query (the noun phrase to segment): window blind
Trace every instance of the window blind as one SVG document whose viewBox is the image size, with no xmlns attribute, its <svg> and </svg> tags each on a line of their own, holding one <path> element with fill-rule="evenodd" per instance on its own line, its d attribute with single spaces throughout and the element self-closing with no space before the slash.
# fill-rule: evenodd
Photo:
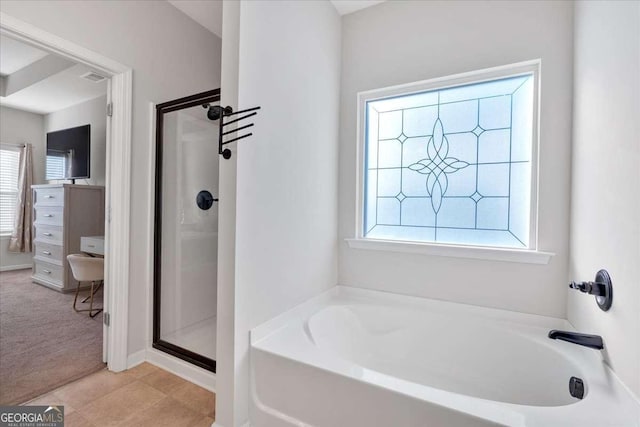
<svg viewBox="0 0 640 427">
<path fill-rule="evenodd" d="M 18 190 L 18 179 L 20 152 L 16 149 L 12 149 L 0 148 L 0 233 L 11 233 L 13 229 Z"/>
<path fill-rule="evenodd" d="M 57 155 L 53 155 L 48 152 L 46 159 L 46 180 L 57 180 L 64 179 L 66 175 L 65 173 L 66 169 L 66 158 L 64 153 Z"/>
</svg>

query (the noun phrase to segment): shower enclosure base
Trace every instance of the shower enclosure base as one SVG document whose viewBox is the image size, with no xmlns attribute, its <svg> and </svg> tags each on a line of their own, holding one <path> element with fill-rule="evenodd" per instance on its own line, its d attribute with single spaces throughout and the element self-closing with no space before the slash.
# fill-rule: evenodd
<svg viewBox="0 0 640 427">
<path fill-rule="evenodd" d="M 213 316 L 204 320 L 189 326 L 177 330 L 167 335 L 163 340 L 180 347 L 189 349 L 197 353 L 214 360 L 216 359 L 216 337 L 217 317 Z"/>
<path fill-rule="evenodd" d="M 206 389 L 215 392 L 216 390 L 216 374 L 165 352 L 154 348 L 149 348 L 129 357 L 129 369 L 145 361 L 159 367 Z"/>
</svg>

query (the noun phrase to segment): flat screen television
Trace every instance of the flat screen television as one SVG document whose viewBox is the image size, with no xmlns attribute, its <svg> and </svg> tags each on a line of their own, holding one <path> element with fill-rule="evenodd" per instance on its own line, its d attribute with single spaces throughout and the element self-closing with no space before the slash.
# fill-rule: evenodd
<svg viewBox="0 0 640 427">
<path fill-rule="evenodd" d="M 90 147 L 91 143 L 90 130 L 90 124 L 86 125 L 47 133 L 46 176 L 46 180 L 66 180 L 85 179 L 90 177 Z"/>
</svg>

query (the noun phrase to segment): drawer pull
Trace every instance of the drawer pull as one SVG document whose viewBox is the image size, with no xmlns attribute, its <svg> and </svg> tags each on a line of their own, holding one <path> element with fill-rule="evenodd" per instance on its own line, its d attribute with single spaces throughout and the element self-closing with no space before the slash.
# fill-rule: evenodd
<svg viewBox="0 0 640 427">
<path fill-rule="evenodd" d="M 50 199 L 54 198 L 54 196 L 52 195 L 45 195 L 45 198 Z"/>
<path fill-rule="evenodd" d="M 48 232 L 44 232 L 43 235 L 46 236 L 52 236 L 52 233 Z"/>
<path fill-rule="evenodd" d="M 43 250 L 42 253 L 46 255 L 51 255 L 51 252 L 49 251 Z"/>
<path fill-rule="evenodd" d="M 95 248 L 95 245 L 89 244 L 87 244 L 87 247 L 94 248 Z"/>
<path fill-rule="evenodd" d="M 43 269 L 42 271 L 47 274 L 51 274 L 51 271 L 49 270 Z"/>
<path fill-rule="evenodd" d="M 44 217 L 53 217 L 53 215 L 51 214 L 44 214 Z"/>
</svg>

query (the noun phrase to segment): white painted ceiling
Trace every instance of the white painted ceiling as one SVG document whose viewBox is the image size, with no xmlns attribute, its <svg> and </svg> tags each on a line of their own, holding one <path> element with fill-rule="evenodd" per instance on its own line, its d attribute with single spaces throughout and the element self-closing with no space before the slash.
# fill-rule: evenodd
<svg viewBox="0 0 640 427">
<path fill-rule="evenodd" d="M 107 93 L 107 79 L 97 83 L 85 79 L 80 76 L 92 70 L 84 65 L 71 63 L 69 68 L 46 77 L 5 97 L 0 96 L 0 105 L 41 114 L 46 114 L 64 109 L 103 95 Z M 7 68 L 13 72 L 1 78 L 5 79 L 17 71 L 50 54 L 39 50 L 43 55 L 39 56 L 34 53 L 26 54 L 31 49 L 38 50 L 3 35 L 0 39 L 0 50 L 2 54 L 2 65 L 4 73 L 5 62 L 12 64 L 12 68 Z"/>
<path fill-rule="evenodd" d="M 222 0 L 167 0 L 167 1 L 204 27 L 218 36 L 222 37 Z M 344 15 L 384 2 L 385 0 L 330 0 L 340 15 Z"/>
<path fill-rule="evenodd" d="M 29 65 L 46 56 L 49 53 L 20 42 L 4 35 L 0 35 L 0 75 L 5 76 L 13 73 Z"/>
</svg>

